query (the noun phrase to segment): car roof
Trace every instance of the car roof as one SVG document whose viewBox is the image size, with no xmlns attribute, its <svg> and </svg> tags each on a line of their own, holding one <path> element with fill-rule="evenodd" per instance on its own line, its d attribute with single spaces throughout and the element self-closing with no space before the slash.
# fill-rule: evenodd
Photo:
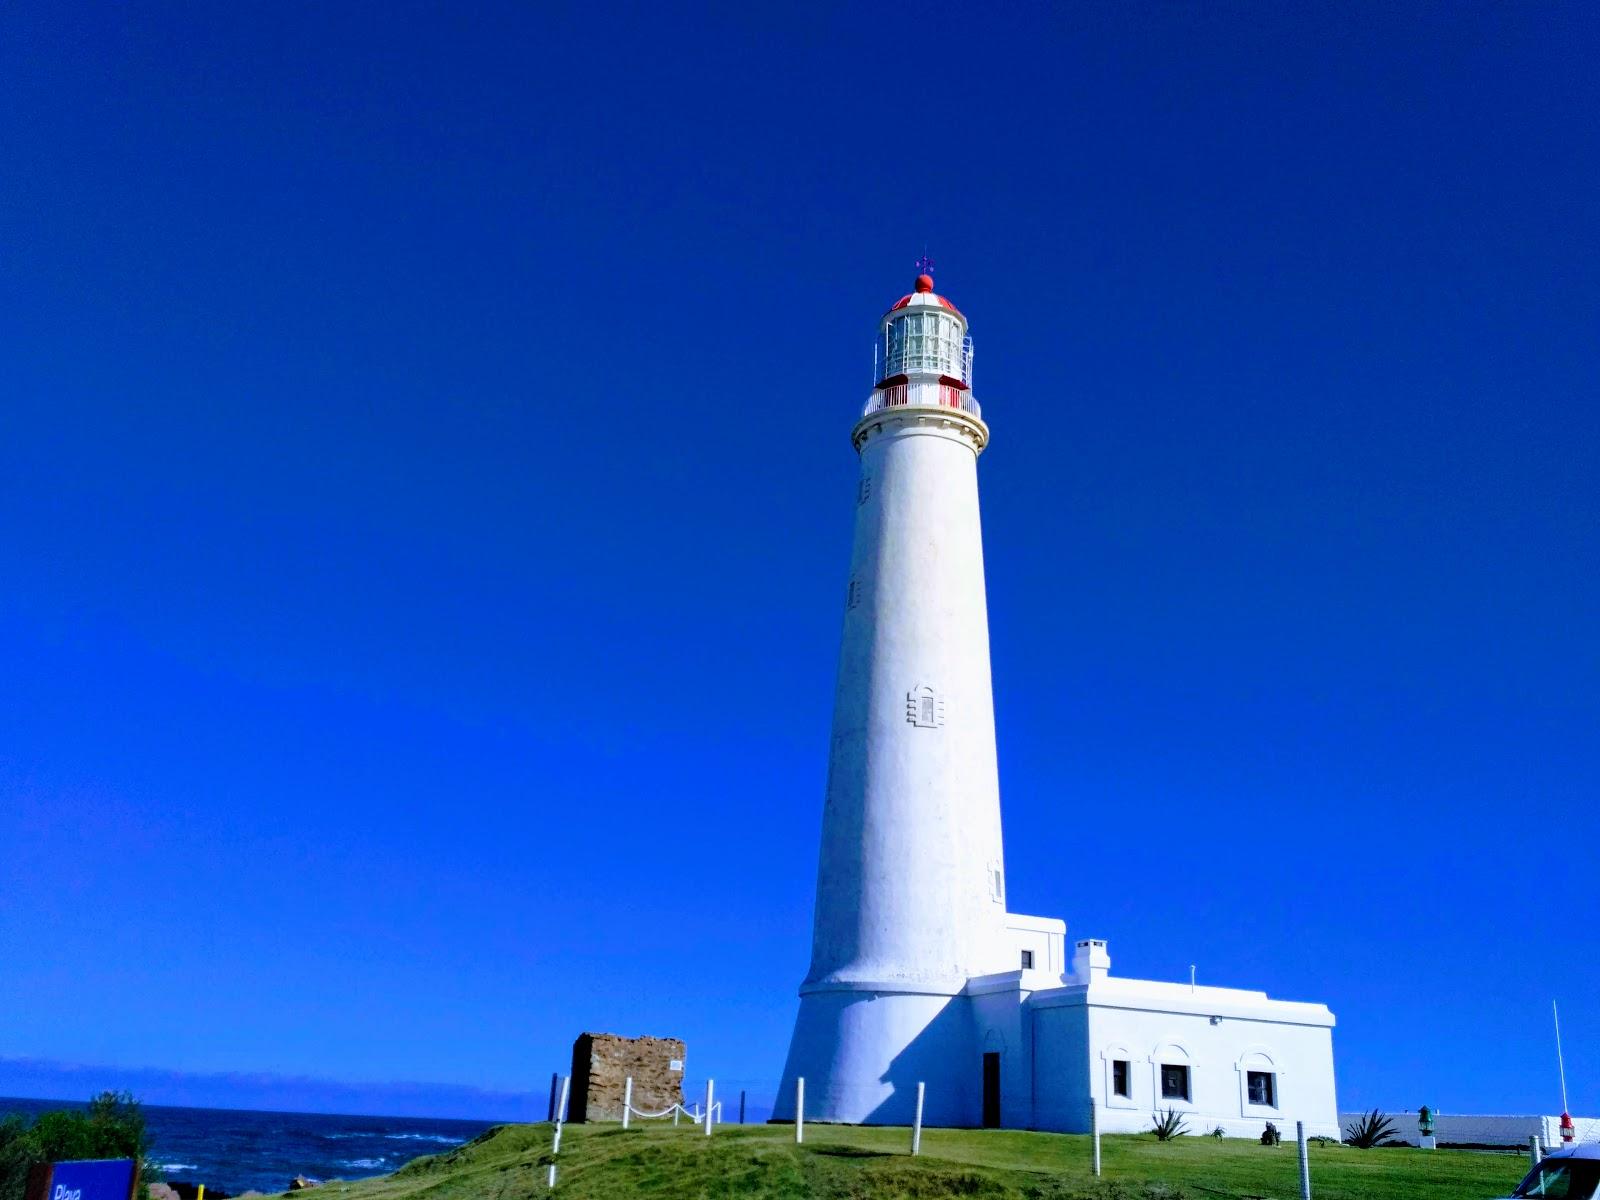
<svg viewBox="0 0 1600 1200">
<path fill-rule="evenodd" d="M 1600 1159 L 1600 1143 L 1585 1143 L 1562 1148 L 1551 1152 L 1545 1155 L 1546 1159 L 1559 1158 Z"/>
</svg>

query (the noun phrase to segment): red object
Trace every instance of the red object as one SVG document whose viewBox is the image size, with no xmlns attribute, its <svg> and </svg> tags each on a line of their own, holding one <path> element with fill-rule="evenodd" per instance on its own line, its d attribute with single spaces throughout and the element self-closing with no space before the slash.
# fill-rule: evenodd
<svg viewBox="0 0 1600 1200">
<path fill-rule="evenodd" d="M 1575 1131 L 1573 1121 L 1569 1113 L 1563 1112 L 1560 1118 L 1560 1131 L 1562 1141 L 1569 1143 L 1575 1141 Z"/>
<path fill-rule="evenodd" d="M 921 274 L 916 277 L 914 285 L 915 292 L 920 293 L 932 293 L 934 286 L 933 281 L 931 276 L 927 274 Z"/>
<path fill-rule="evenodd" d="M 907 307 L 912 301 L 914 294 L 906 294 L 886 311 L 892 312 Z M 945 297 L 935 294 L 934 299 L 943 307 L 959 315 L 959 310 Z"/>
</svg>

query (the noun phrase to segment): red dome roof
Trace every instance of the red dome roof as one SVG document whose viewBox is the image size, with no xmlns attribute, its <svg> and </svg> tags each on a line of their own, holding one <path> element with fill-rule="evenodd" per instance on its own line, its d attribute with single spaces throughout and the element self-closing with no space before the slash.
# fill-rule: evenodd
<svg viewBox="0 0 1600 1200">
<path fill-rule="evenodd" d="M 893 312 L 909 306 L 917 295 L 928 295 L 941 306 L 960 316 L 960 311 L 946 298 L 935 293 L 932 277 L 927 274 L 919 274 L 914 283 L 914 291 L 905 295 L 891 306 L 888 312 Z"/>
</svg>

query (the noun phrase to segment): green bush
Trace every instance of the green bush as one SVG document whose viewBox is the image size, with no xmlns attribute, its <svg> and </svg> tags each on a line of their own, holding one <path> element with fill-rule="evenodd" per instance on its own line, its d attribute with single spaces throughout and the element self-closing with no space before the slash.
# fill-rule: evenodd
<svg viewBox="0 0 1600 1200">
<path fill-rule="evenodd" d="M 24 1200 L 29 1170 L 34 1164 L 94 1158 L 136 1158 L 141 1164 L 140 1200 L 148 1200 L 148 1140 L 143 1112 L 129 1093 L 105 1092 L 91 1099 L 86 1111 L 63 1110 L 41 1113 L 30 1125 L 22 1115 L 12 1114 L 0 1119 L 0 1200 Z"/>
<path fill-rule="evenodd" d="M 1154 1126 L 1151 1131 L 1159 1141 L 1166 1142 L 1184 1135 L 1187 1131 L 1186 1123 L 1181 1115 L 1170 1107 L 1163 1113 L 1159 1111 L 1151 1113 Z"/>
<path fill-rule="evenodd" d="M 1345 1140 L 1348 1145 L 1363 1149 L 1398 1144 L 1395 1128 L 1391 1119 L 1375 1108 L 1361 1117 L 1345 1129 Z"/>
</svg>

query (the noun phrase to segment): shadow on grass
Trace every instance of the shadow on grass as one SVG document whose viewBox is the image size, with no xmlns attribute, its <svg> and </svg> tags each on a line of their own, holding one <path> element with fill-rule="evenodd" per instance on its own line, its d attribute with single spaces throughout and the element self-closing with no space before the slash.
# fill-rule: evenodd
<svg viewBox="0 0 1600 1200">
<path fill-rule="evenodd" d="M 861 1159 L 901 1157 L 890 1152 L 852 1146 L 820 1146 L 811 1148 L 811 1153 L 832 1157 Z"/>
</svg>

